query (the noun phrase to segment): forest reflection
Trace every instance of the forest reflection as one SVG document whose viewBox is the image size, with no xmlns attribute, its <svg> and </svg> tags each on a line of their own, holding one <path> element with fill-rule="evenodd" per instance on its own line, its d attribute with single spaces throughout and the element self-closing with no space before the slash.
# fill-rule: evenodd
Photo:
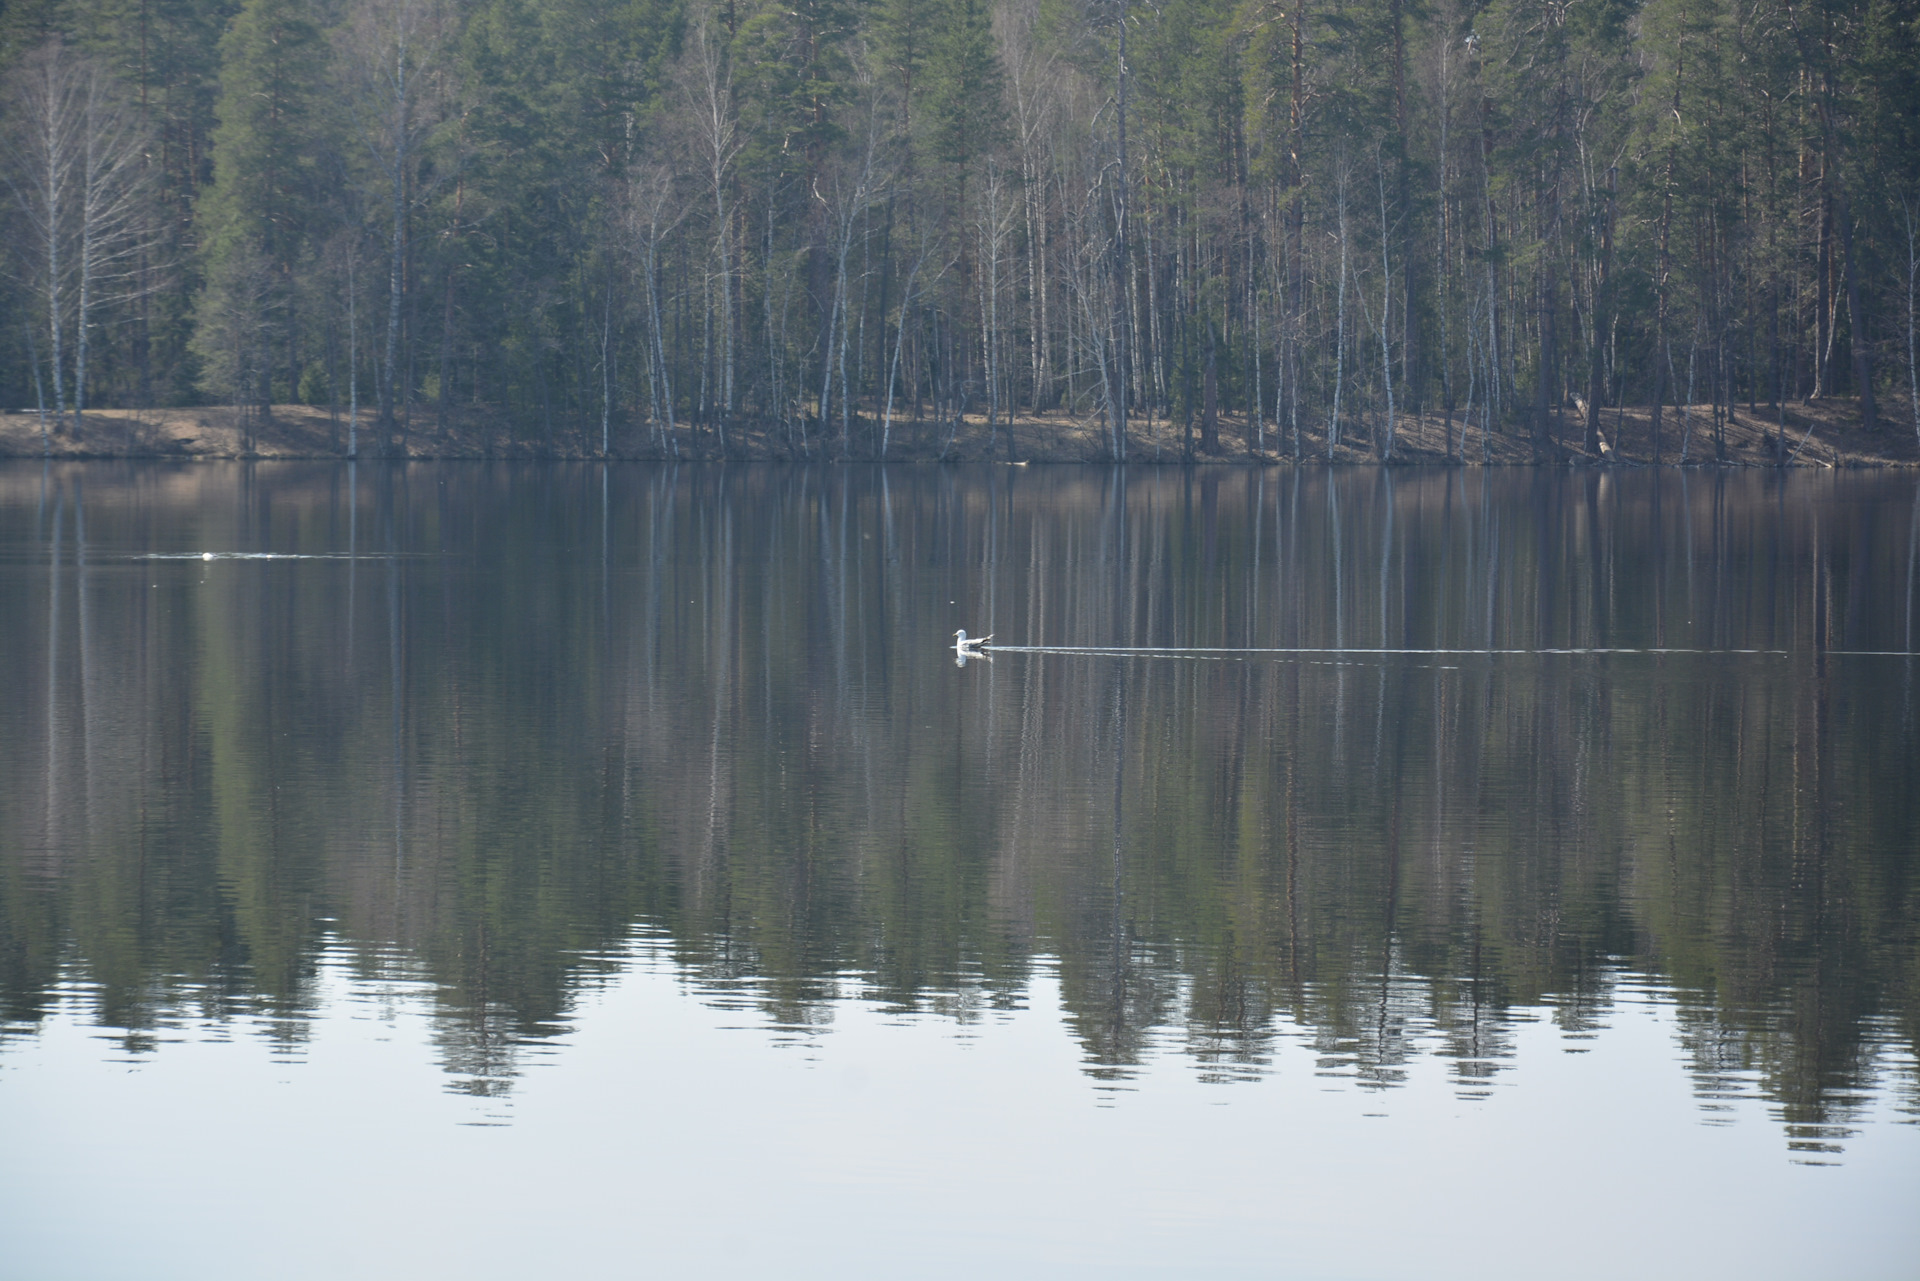
<svg viewBox="0 0 1920 1281">
<path fill-rule="evenodd" d="M 11 678 L 0 693 L 0 1016 L 24 1036 L 67 1001 L 137 1051 L 178 1021 L 261 1017 L 297 1045 L 324 958 L 431 984 L 455 1089 L 508 1090 L 524 1050 L 568 1029 L 579 992 L 618 969 L 637 935 L 658 941 L 709 1001 L 817 1028 L 848 998 L 966 1019 L 1023 1002 L 1038 966 L 1054 971 L 1089 1074 L 1114 1081 L 1174 1046 L 1219 1081 L 1261 1076 L 1280 1037 L 1310 1037 L 1324 1071 L 1391 1088 L 1416 1056 L 1442 1056 L 1468 1096 L 1510 1067 L 1514 1021 L 1547 1012 L 1571 1036 L 1601 1035 L 1623 991 L 1656 987 L 1672 1001 L 1702 1107 L 1757 1091 L 1808 1155 L 1831 1151 L 1878 1093 L 1917 1104 L 1920 741 L 1912 649 L 1919 503 L 1910 476 L 1347 470 L 248 465 L 181 467 L 0 468 L 0 611 Z M 949 636 L 957 626 L 1011 643 L 1320 650 L 1285 656 L 1006 653 L 956 669 Z"/>
</svg>

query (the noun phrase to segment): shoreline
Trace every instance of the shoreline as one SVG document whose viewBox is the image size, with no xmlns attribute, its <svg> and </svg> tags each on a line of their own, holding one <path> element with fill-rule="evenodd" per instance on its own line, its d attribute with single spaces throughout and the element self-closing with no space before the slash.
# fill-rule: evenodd
<svg viewBox="0 0 1920 1281">
<path fill-rule="evenodd" d="M 1715 427 L 1711 406 L 1666 407 L 1657 462 L 1647 407 L 1608 407 L 1603 412 L 1600 456 L 1584 452 L 1585 417 L 1568 408 L 1551 436 L 1466 428 L 1456 415 L 1451 428 L 1435 413 L 1397 418 L 1391 458 L 1383 455 L 1383 424 L 1356 417 L 1329 456 L 1323 430 L 1301 430 L 1297 458 L 1292 435 L 1266 425 L 1260 450 L 1245 418 L 1220 417 L 1216 451 L 1201 453 L 1179 424 L 1143 419 L 1130 432 L 1130 465 L 1649 466 L 1800 468 L 1904 468 L 1920 466 L 1920 439 L 1887 420 L 1871 433 L 1862 430 L 1854 402 L 1829 399 L 1750 411 L 1738 406 Z M 886 464 L 1005 463 L 1111 463 L 1100 420 L 1030 414 L 990 427 L 981 415 L 947 423 L 895 423 L 886 458 L 868 444 L 878 425 L 862 418 L 846 451 L 837 435 L 790 438 L 784 428 L 756 423 L 678 428 L 670 450 L 646 423 L 611 423 L 609 452 L 600 453 L 598 424 L 527 433 L 495 414 L 468 413 L 442 427 L 429 412 L 419 412 L 414 427 L 386 441 L 363 420 L 359 433 L 359 461 L 479 461 L 758 462 Z M 323 408 L 285 404 L 260 417 L 221 406 L 145 410 L 88 410 L 77 430 L 72 420 L 46 444 L 37 411 L 0 412 L 0 459 L 75 461 L 346 461 L 347 423 Z"/>
</svg>

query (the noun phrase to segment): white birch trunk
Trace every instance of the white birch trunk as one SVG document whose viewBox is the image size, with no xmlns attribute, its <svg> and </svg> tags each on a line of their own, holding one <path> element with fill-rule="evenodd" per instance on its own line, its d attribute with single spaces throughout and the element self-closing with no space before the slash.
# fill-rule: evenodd
<svg viewBox="0 0 1920 1281">
<path fill-rule="evenodd" d="M 1337 219 L 1340 256 L 1336 330 L 1336 362 L 1333 399 L 1327 441 L 1327 456 L 1330 461 L 1334 456 L 1339 438 L 1341 404 L 1344 380 L 1344 346 L 1346 313 L 1345 308 L 1348 271 L 1346 176 L 1343 168 L 1337 184 Z"/>
<path fill-rule="evenodd" d="M 359 422 L 358 383 L 357 294 L 355 274 L 355 254 L 350 250 L 346 260 L 348 292 L 349 336 L 348 368 L 349 372 L 349 439 L 347 455 L 350 459 L 358 457 L 357 434 Z"/>
<path fill-rule="evenodd" d="M 1383 283 L 1383 309 L 1380 324 L 1380 340 L 1383 378 L 1386 397 L 1386 420 L 1383 441 L 1383 457 L 1388 460 L 1392 459 L 1395 437 L 1395 413 L 1389 337 L 1392 290 L 1389 244 L 1390 238 L 1384 190 L 1384 177 L 1376 153 L 1376 171 L 1380 195 Z"/>
<path fill-rule="evenodd" d="M 1920 363 L 1916 363 L 1916 285 L 1920 280 L 1920 238 L 1917 238 L 1914 211 L 1910 203 L 1903 198 L 1902 205 L 1904 214 L 1909 267 L 1907 285 L 1908 331 L 1907 339 L 1911 404 L 1917 441 L 1920 441 Z"/>
</svg>

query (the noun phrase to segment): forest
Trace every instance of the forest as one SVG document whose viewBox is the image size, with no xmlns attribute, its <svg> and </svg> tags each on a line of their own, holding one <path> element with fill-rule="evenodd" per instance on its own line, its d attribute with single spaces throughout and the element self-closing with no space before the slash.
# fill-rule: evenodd
<svg viewBox="0 0 1920 1281">
<path fill-rule="evenodd" d="M 1103 456 L 1125 461 L 1144 427 L 1173 433 L 1187 457 L 1234 447 L 1280 457 L 1394 456 L 1408 423 L 1440 424 L 1449 458 L 1502 436 L 1602 453 L 1613 407 L 1649 414 L 1654 457 L 1716 446 L 1735 412 L 1770 420 L 1787 402 L 1847 398 L 1866 432 L 1920 434 L 1915 311 L 1920 272 L 1920 0 L 834 0 L 10 0 L 0 14 L 1 403 L 51 441 L 90 410 L 221 404 L 258 423 L 284 405 L 318 407 L 347 455 L 399 454 L 474 422 L 492 423 L 532 453 L 728 457 L 750 436 L 790 457 L 875 458 L 973 423 L 994 443 L 1014 422 L 1091 428 Z"/>
</svg>

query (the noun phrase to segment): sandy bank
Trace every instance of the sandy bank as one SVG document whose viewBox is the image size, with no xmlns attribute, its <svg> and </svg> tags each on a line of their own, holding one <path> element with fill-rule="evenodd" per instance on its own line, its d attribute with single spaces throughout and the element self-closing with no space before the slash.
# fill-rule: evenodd
<svg viewBox="0 0 1920 1281">
<path fill-rule="evenodd" d="M 345 415 L 314 407 L 283 404 L 262 417 L 219 406 L 152 410 L 93 410 L 56 428 L 33 411 L 0 412 L 0 457 L 313 459 L 345 457 L 350 431 Z M 1916 466 L 1920 455 L 1910 421 L 1897 415 L 1866 433 L 1852 401 L 1791 403 L 1782 410 L 1737 408 L 1716 434 L 1709 406 L 1668 407 L 1663 415 L 1659 462 L 1738 466 Z M 1486 433 L 1453 420 L 1451 436 L 1442 415 L 1402 416 L 1396 424 L 1393 461 L 1404 464 L 1649 464 L 1656 458 L 1648 410 L 1631 407 L 1603 411 L 1603 448 L 1596 459 L 1584 451 L 1584 421 L 1569 408 L 1551 436 L 1535 440 L 1519 430 Z M 554 424 L 550 430 L 510 423 L 501 415 L 469 412 L 441 422 L 432 407 L 416 409 L 404 428 L 384 435 L 363 412 L 358 439 L 361 458 L 466 459 L 600 458 L 600 423 Z M 894 423 L 887 461 L 1105 462 L 1108 455 L 1102 422 L 1052 413 L 993 425 L 977 414 L 956 422 Z M 837 433 L 802 438 L 781 427 L 742 421 L 725 428 L 680 425 L 671 444 L 644 423 L 614 422 L 608 432 L 614 459 L 876 460 L 877 423 L 855 422 L 845 451 Z M 1200 452 L 1198 425 L 1190 437 L 1177 422 L 1135 420 L 1129 458 L 1139 463 L 1281 463 L 1294 458 L 1294 437 L 1269 423 L 1261 440 L 1242 418 L 1221 418 L 1218 451 Z M 1332 462 L 1378 462 L 1382 457 L 1380 421 L 1346 422 Z M 1328 462 L 1323 422 L 1301 430 L 1299 450 L 1308 463 Z"/>
</svg>

